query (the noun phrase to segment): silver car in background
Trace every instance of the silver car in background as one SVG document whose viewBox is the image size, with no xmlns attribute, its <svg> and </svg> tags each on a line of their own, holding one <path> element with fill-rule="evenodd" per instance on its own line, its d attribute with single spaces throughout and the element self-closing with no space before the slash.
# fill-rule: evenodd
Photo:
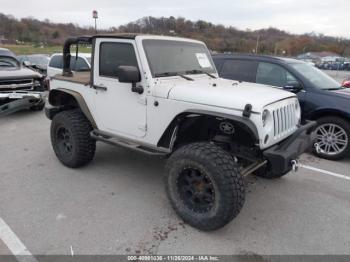
<svg viewBox="0 0 350 262">
<path fill-rule="evenodd" d="M 0 116 L 3 115 L 12 113 L 23 109 L 42 110 L 45 104 L 45 92 L 46 88 L 45 79 L 41 74 L 33 70 L 22 65 L 21 64 L 13 53 L 7 49 L 0 48 Z"/>
</svg>

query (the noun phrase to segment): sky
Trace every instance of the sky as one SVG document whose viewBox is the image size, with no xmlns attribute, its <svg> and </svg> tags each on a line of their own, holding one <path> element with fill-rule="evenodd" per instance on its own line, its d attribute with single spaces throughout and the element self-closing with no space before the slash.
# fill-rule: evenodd
<svg viewBox="0 0 350 262">
<path fill-rule="evenodd" d="M 53 22 L 61 22 L 65 23 L 72 22 L 84 26 L 93 26 L 92 10 L 99 11 L 98 27 L 106 29 L 133 21 L 145 16 L 166 17 L 172 16 L 176 17 L 180 16 L 193 21 L 201 19 L 216 24 L 222 24 L 226 26 L 232 26 L 244 30 L 248 29 L 252 30 L 273 27 L 293 33 L 301 34 L 314 32 L 332 36 L 350 38 L 349 22 L 350 0 L 344 0 L 228 0 L 175 0 L 97 0 L 61 0 L 57 1 L 43 0 L 0 0 L 0 13 L 11 14 L 17 18 L 34 17 L 41 20 L 48 19 Z"/>
</svg>

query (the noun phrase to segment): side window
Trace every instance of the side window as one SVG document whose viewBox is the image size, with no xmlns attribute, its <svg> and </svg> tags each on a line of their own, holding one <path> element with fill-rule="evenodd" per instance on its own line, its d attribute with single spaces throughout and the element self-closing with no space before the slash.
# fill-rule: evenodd
<svg viewBox="0 0 350 262">
<path fill-rule="evenodd" d="M 100 76 L 104 76 L 116 78 L 118 77 L 118 67 L 123 65 L 128 66 L 133 66 L 138 67 L 137 61 L 133 45 L 126 43 L 116 43 L 104 42 L 106 43 L 101 43 L 100 47 L 99 68 L 99 72 Z"/>
<path fill-rule="evenodd" d="M 213 61 L 217 70 L 219 71 L 217 72 L 221 72 L 222 65 L 224 61 L 223 59 L 218 59 L 220 58 L 213 57 Z"/>
<path fill-rule="evenodd" d="M 264 62 L 260 62 L 258 66 L 256 78 L 256 82 L 262 84 L 270 85 L 279 87 L 283 87 L 287 85 L 292 82 L 298 82 L 298 80 L 284 68 L 278 65 Z"/>
<path fill-rule="evenodd" d="M 80 57 L 76 58 L 76 56 L 72 56 L 71 59 L 71 69 L 74 71 L 80 72 L 85 71 L 89 71 L 90 69 L 89 65 L 88 65 L 84 59 Z"/>
<path fill-rule="evenodd" d="M 234 59 L 236 60 L 226 60 L 223 65 L 222 68 L 221 73 L 221 77 L 230 79 L 235 80 L 249 82 L 255 82 L 255 78 L 257 67 L 257 62 L 253 61 L 245 60 L 238 60 Z"/>
<path fill-rule="evenodd" d="M 70 68 L 72 71 L 76 71 L 76 56 L 72 55 L 70 59 Z"/>
<path fill-rule="evenodd" d="M 57 69 L 62 69 L 63 67 L 63 56 L 61 55 L 55 55 L 57 56 L 53 56 L 50 61 L 49 66 L 50 67 L 59 68 Z"/>
</svg>

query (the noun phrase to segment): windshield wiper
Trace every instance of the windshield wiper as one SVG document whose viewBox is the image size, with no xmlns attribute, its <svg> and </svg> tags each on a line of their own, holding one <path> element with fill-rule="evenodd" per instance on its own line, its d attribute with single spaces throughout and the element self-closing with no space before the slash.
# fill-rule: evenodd
<svg viewBox="0 0 350 262">
<path fill-rule="evenodd" d="M 160 77 L 175 76 L 179 76 L 189 81 L 194 81 L 193 79 L 182 74 L 175 72 L 162 72 L 164 73 L 159 73 L 155 74 L 155 77 Z"/>
<path fill-rule="evenodd" d="M 346 89 L 343 87 L 339 87 L 335 88 L 329 88 L 325 90 L 331 91 Z"/>
<path fill-rule="evenodd" d="M 190 70 L 186 71 L 186 74 L 205 74 L 212 78 L 216 79 L 218 77 L 214 76 L 214 75 L 202 70 L 194 69 L 195 70 Z"/>
</svg>

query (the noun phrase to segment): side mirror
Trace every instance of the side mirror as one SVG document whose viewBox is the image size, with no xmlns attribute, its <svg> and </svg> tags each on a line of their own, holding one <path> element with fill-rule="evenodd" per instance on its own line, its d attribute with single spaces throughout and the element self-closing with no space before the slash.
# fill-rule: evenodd
<svg viewBox="0 0 350 262">
<path fill-rule="evenodd" d="M 141 81 L 141 76 L 139 70 L 134 66 L 119 66 L 118 69 L 118 74 L 119 82 L 124 83 L 136 83 Z"/>
<path fill-rule="evenodd" d="M 302 88 L 302 87 L 299 82 L 295 81 L 291 81 L 287 83 L 283 88 L 284 90 L 295 93 L 299 92 Z"/>
<path fill-rule="evenodd" d="M 136 83 L 141 81 L 141 75 L 138 69 L 134 66 L 119 66 L 118 69 L 118 76 L 119 82 L 124 83 L 132 83 L 132 92 L 137 92 L 135 93 L 141 94 L 145 91 L 144 90 L 142 86 L 136 86 Z"/>
</svg>

